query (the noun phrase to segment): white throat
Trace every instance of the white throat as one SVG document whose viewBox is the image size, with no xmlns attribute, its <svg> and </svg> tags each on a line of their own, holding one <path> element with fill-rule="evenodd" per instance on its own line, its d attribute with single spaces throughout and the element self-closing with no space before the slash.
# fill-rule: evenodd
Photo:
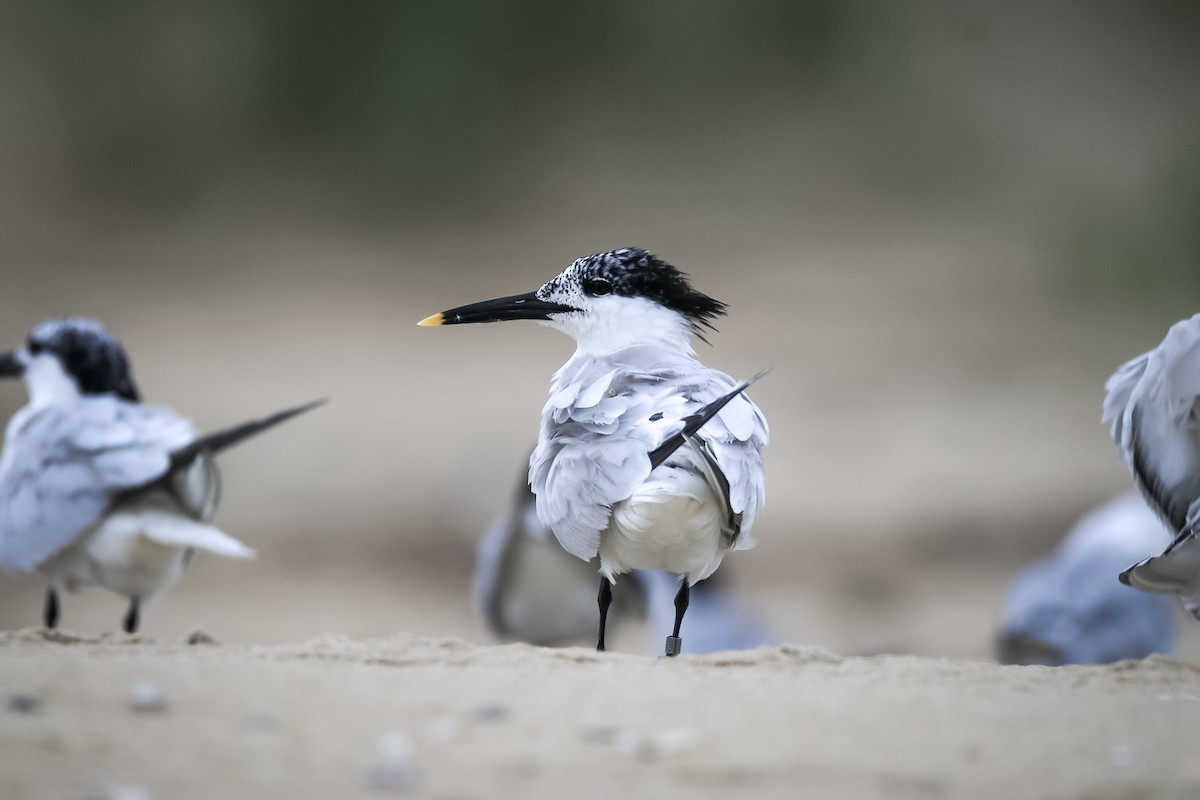
<svg viewBox="0 0 1200 800">
<path fill-rule="evenodd" d="M 59 404 L 67 404 L 77 402 L 82 395 L 74 378 L 67 373 L 56 356 L 45 352 L 32 356 L 27 356 L 23 376 L 29 395 L 31 407 L 38 408 Z"/>
<path fill-rule="evenodd" d="M 686 355 L 695 355 L 691 345 L 692 325 L 683 315 L 644 298 L 634 298 L 611 295 L 592 299 L 583 313 L 565 314 L 544 323 L 568 334 L 577 341 L 577 355 L 601 355 L 614 352 L 636 344 L 650 344 L 674 350 Z"/>
</svg>

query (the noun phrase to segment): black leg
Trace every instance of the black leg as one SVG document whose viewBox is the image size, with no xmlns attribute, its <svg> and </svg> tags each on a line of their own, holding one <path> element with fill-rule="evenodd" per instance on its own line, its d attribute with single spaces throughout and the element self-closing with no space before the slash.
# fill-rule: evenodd
<svg viewBox="0 0 1200 800">
<path fill-rule="evenodd" d="M 137 631 L 139 623 L 139 599 L 135 597 L 131 599 L 128 611 L 123 620 L 123 628 L 125 632 L 131 634 Z"/>
<path fill-rule="evenodd" d="M 58 596 L 55 588 L 51 587 L 47 589 L 43 613 L 43 620 L 46 628 L 53 629 L 57 627 L 60 612 Z"/>
<path fill-rule="evenodd" d="M 607 615 L 612 599 L 612 591 L 611 584 L 607 578 L 602 576 L 598 595 L 599 617 L 599 631 L 597 645 L 596 647 L 597 651 L 605 651 L 605 636 Z"/>
<path fill-rule="evenodd" d="M 672 656 L 678 655 L 681 649 L 681 642 L 680 633 L 682 621 L 688 607 L 690 598 L 690 587 L 686 576 L 682 581 L 681 586 L 676 595 L 674 602 L 676 613 L 673 634 L 667 638 L 666 649 L 666 656 Z"/>
</svg>

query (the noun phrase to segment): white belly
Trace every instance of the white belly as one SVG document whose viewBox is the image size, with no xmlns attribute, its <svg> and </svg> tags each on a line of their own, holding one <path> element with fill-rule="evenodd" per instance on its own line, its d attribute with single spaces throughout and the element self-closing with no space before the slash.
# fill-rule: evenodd
<svg viewBox="0 0 1200 800">
<path fill-rule="evenodd" d="M 72 545 L 58 553 L 39 567 L 53 585 L 62 586 L 73 591 L 80 586 L 100 585 L 126 597 L 147 600 L 175 583 L 182 574 L 187 549 L 199 549 L 225 556 L 245 558 L 252 557 L 253 551 L 216 528 L 181 514 L 177 506 L 165 494 L 152 492 L 116 507 L 91 529 L 80 535 Z"/>
<path fill-rule="evenodd" d="M 725 514 L 721 503 L 703 477 L 688 469 L 665 466 L 654 471 L 648 480 L 627 499 L 614 505 L 608 528 L 602 534 L 600 548 L 601 572 L 610 578 L 631 569 L 648 570 L 663 570 L 684 576 L 691 583 L 704 579 L 717 569 L 730 544 L 721 537 Z"/>
<path fill-rule="evenodd" d="M 184 548 L 160 544 L 146 537 L 136 518 L 127 514 L 115 514 L 108 517 L 69 547 L 54 556 L 40 567 L 54 585 L 59 585 L 75 592 L 80 586 L 100 585 L 128 598 L 148 599 L 172 585 L 180 578 L 184 565 Z"/>
</svg>

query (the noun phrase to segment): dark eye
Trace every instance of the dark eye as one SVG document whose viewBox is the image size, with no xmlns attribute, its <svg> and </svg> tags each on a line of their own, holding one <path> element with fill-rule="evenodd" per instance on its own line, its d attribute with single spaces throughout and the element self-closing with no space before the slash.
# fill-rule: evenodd
<svg viewBox="0 0 1200 800">
<path fill-rule="evenodd" d="M 611 293 L 613 289 L 611 282 L 600 278 L 586 278 L 583 283 L 583 289 L 588 295 L 595 296 L 602 296 Z"/>
<path fill-rule="evenodd" d="M 26 347 L 27 352 L 31 355 L 36 355 L 42 351 L 45 347 L 38 341 L 31 338 L 27 340 Z"/>
</svg>

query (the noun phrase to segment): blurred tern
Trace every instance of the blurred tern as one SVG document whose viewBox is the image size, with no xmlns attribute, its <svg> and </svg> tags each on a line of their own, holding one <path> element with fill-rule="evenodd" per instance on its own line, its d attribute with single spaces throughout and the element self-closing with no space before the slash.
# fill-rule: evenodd
<svg viewBox="0 0 1200 800">
<path fill-rule="evenodd" d="M 251 558 L 253 551 L 210 524 L 219 500 L 220 483 L 214 457 L 217 453 L 323 402 L 308 404 L 198 438 L 191 423 L 165 406 L 141 405 L 123 349 L 98 321 L 79 317 L 42 322 L 34 329 L 24 346 L 0 356 L 0 376 L 24 378 L 30 401 L 10 419 L 0 460 L 0 569 L 10 572 L 41 571 L 49 580 L 43 623 L 55 628 L 59 615 L 59 590 L 98 584 L 130 599 L 123 629 L 131 634 L 138 628 L 140 605 L 177 581 L 196 548 L 228 557 Z"/>
<path fill-rule="evenodd" d="M 559 646 L 580 643 L 595 629 L 597 560 L 584 561 L 570 554 L 561 547 L 549 529 L 538 518 L 527 478 L 527 460 L 510 505 L 489 527 L 479 541 L 473 583 L 474 605 L 487 629 L 501 640 L 525 642 L 541 646 Z M 610 616 L 610 623 L 645 614 L 645 597 L 640 584 L 634 583 L 635 591 L 623 591 L 615 596 Z"/>
<path fill-rule="evenodd" d="M 739 384 L 722 372 L 705 367 L 696 358 L 689 339 L 725 311 L 725 305 L 693 289 L 684 273 L 642 249 L 623 249 L 578 259 L 534 292 L 466 305 L 420 320 L 423 326 L 532 319 L 574 337 L 578 349 L 554 377 L 528 473 L 539 517 L 568 552 L 586 561 L 600 556 L 598 651 L 605 649 L 605 624 L 616 576 L 632 569 L 664 569 L 683 578 L 675 597 L 675 624 L 666 646 L 666 655 L 676 655 L 681 648 L 680 627 L 689 602 L 690 586 L 714 573 L 727 551 L 752 547 L 751 528 L 765 497 L 762 449 L 768 441 L 767 423 L 759 410 L 742 392 L 761 375 Z"/>
<path fill-rule="evenodd" d="M 1087 514 L 1068 532 L 1054 554 L 1023 569 L 1011 584 L 1005 604 L 1003 627 L 997 642 L 997 657 L 1002 663 L 1051 665 L 1108 663 L 1123 659 L 1140 659 L 1152 653 L 1170 653 L 1174 650 L 1176 606 L 1168 598 L 1136 591 L 1114 578 L 1129 563 L 1161 550 L 1172 538 L 1155 515 L 1137 495 L 1130 493 L 1114 499 Z"/>
<path fill-rule="evenodd" d="M 1175 540 L 1160 554 L 1139 562 L 1120 574 L 1121 582 L 1147 592 L 1179 595 L 1188 611 L 1200 619 L 1200 409 L 1200 314 L 1171 326 L 1160 346 L 1122 365 L 1106 384 L 1107 395 L 1103 407 L 1103 422 L 1112 421 L 1111 434 L 1146 501 L 1168 527 Z"/>
</svg>

